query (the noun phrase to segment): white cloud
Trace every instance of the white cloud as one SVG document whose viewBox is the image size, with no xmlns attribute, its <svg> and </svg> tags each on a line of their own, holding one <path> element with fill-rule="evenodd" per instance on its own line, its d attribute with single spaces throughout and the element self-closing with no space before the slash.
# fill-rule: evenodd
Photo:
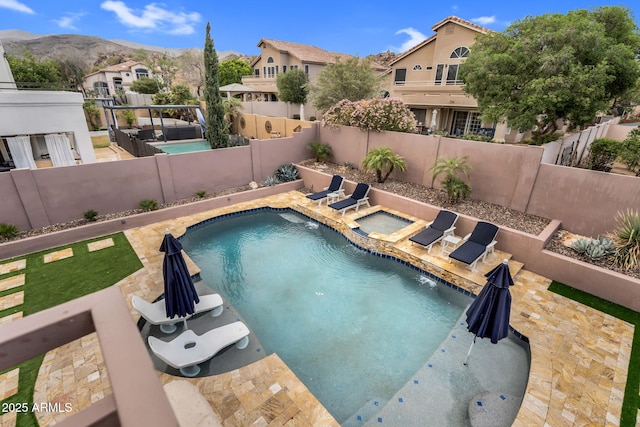
<svg viewBox="0 0 640 427">
<path fill-rule="evenodd" d="M 451 6 L 451 8 L 453 11 L 458 10 L 458 5 L 455 5 L 455 4 Z"/>
<path fill-rule="evenodd" d="M 130 9 L 124 2 L 109 0 L 101 4 L 102 9 L 115 13 L 118 19 L 123 25 L 137 29 L 154 30 L 164 32 L 171 34 L 191 34 L 195 32 L 194 25 L 199 22 L 201 17 L 199 13 L 195 12 L 186 13 L 181 11 L 173 11 L 165 9 L 163 4 L 151 3 L 145 6 L 143 11 Z"/>
<path fill-rule="evenodd" d="M 409 36 L 409 40 L 405 41 L 399 48 L 393 46 L 392 50 L 399 52 L 403 52 L 415 46 L 427 38 L 425 35 L 411 27 L 407 28 L 398 30 L 395 34 L 397 35 L 401 34 L 405 34 Z"/>
<path fill-rule="evenodd" d="M 87 13 L 81 12 L 79 13 L 69 13 L 57 19 L 54 19 L 53 22 L 57 23 L 59 27 L 68 29 L 77 30 L 74 24 L 83 16 Z"/>
<path fill-rule="evenodd" d="M 30 8 L 24 4 L 16 0 L 0 0 L 0 8 L 3 8 L 26 13 L 30 14 L 34 14 L 35 12 Z"/>
<path fill-rule="evenodd" d="M 477 24 L 484 26 L 492 24 L 496 22 L 496 17 L 494 16 L 480 16 L 482 17 L 472 18 L 471 21 Z"/>
</svg>

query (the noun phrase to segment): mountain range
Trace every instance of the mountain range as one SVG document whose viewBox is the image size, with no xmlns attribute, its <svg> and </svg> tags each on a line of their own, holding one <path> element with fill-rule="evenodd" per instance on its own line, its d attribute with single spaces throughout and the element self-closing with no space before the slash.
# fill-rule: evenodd
<svg viewBox="0 0 640 427">
<path fill-rule="evenodd" d="M 45 35 L 35 34 L 19 30 L 0 30 L 0 40 L 7 54 L 19 56 L 23 54 L 26 50 L 32 53 L 35 57 L 45 59 L 67 59 L 78 60 L 88 67 L 99 65 L 105 57 L 118 56 L 127 57 L 141 49 L 152 52 L 164 53 L 176 57 L 181 55 L 188 49 L 173 49 L 139 44 L 122 40 L 108 40 L 97 37 L 71 34 L 55 35 Z M 217 51 L 220 62 L 227 59 L 244 57 L 240 53 L 232 51 Z"/>
</svg>

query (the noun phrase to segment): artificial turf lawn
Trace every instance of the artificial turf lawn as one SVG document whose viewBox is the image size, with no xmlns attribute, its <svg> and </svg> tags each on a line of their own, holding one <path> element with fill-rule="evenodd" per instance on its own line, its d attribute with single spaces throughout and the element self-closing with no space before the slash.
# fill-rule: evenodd
<svg viewBox="0 0 640 427">
<path fill-rule="evenodd" d="M 618 318 L 634 325 L 634 334 L 628 370 L 620 422 L 620 427 L 632 427 L 636 425 L 636 420 L 640 403 L 640 394 L 638 393 L 640 382 L 640 313 L 611 302 L 602 299 L 592 295 L 557 282 L 553 281 L 549 288 L 549 290 Z"/>
<path fill-rule="evenodd" d="M 0 312 L 0 318 L 21 311 L 26 316 L 111 286 L 141 268 L 142 265 L 123 232 L 43 251 L 1 262 L 3 263 L 26 258 L 26 269 L 3 275 L 2 279 L 16 275 L 25 273 L 25 285 L 0 293 L 1 297 L 15 292 L 24 291 L 24 304 Z M 28 403 L 30 409 L 33 404 L 33 396 L 36 379 L 44 354 L 19 365 L 20 369 L 18 393 L 2 401 L 2 403 Z M 71 247 L 73 251 L 72 257 L 45 264 L 43 260 L 44 254 Z M 17 413 L 17 426 L 38 426 L 34 412 Z M 91 252 L 87 248 L 87 243 L 112 237 L 114 246 Z M 14 367 L 1 372 L 11 371 Z"/>
</svg>

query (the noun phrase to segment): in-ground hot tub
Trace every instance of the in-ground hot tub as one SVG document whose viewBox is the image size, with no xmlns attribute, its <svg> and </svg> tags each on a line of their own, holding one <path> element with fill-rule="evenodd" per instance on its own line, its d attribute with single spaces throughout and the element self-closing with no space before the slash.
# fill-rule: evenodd
<svg viewBox="0 0 640 427">
<path fill-rule="evenodd" d="M 354 230 L 359 233 L 365 235 L 375 232 L 382 234 L 389 235 L 410 225 L 413 224 L 414 221 L 391 213 L 383 210 L 378 211 L 354 220 L 358 223 L 359 228 Z"/>
</svg>

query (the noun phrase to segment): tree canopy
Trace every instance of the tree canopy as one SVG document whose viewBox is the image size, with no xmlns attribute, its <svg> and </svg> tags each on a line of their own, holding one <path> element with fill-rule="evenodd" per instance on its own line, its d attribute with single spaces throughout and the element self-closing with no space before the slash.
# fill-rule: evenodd
<svg viewBox="0 0 640 427">
<path fill-rule="evenodd" d="M 144 94 L 157 94 L 160 90 L 159 83 L 155 79 L 148 77 L 141 77 L 138 79 L 133 81 L 131 88 L 132 91 L 137 93 Z"/>
<path fill-rule="evenodd" d="M 25 52 L 22 57 L 11 55 L 6 56 L 7 61 L 11 69 L 12 74 L 16 82 L 36 83 L 58 83 L 62 80 L 60 72 L 54 60 L 39 60 L 30 52 Z"/>
<path fill-rule="evenodd" d="M 281 101 L 300 105 L 300 119 L 304 121 L 304 105 L 307 101 L 307 96 L 309 91 L 308 86 L 308 75 L 302 70 L 298 69 L 294 69 L 282 74 L 278 74 L 276 83 L 278 90 L 278 96 Z"/>
<path fill-rule="evenodd" d="M 228 128 L 224 117 L 225 113 L 219 89 L 218 71 L 219 67 L 217 54 L 214 48 L 214 44 L 210 34 L 210 24 L 207 22 L 204 50 L 205 82 L 205 88 L 204 97 L 206 104 L 206 136 L 211 148 L 223 148 L 228 146 Z"/>
<path fill-rule="evenodd" d="M 626 8 L 607 6 L 590 11 L 582 10 L 571 11 L 567 14 L 546 14 L 517 21 L 500 33 L 490 33 L 478 36 L 467 59 L 460 67 L 460 78 L 465 82 L 465 91 L 476 98 L 484 120 L 495 122 L 506 119 L 510 126 L 523 130 L 537 129 L 540 133 L 554 132 L 557 121 L 563 119 L 575 127 L 591 122 L 598 111 L 605 111 L 612 107 L 617 98 L 628 92 L 636 83 L 640 74 L 640 66 L 635 57 L 640 53 L 640 35 L 630 10 Z"/>
<path fill-rule="evenodd" d="M 220 86 L 223 86 L 234 83 L 241 83 L 242 77 L 243 76 L 252 74 L 252 69 L 247 63 L 239 59 L 231 59 L 220 63 L 218 73 Z"/>
<path fill-rule="evenodd" d="M 372 68 L 369 60 L 353 57 L 343 61 L 338 61 L 333 64 L 329 64 L 322 69 L 318 76 L 315 84 L 311 88 L 311 100 L 314 106 L 321 111 L 325 111 L 332 106 L 344 99 L 351 101 L 355 101 L 372 98 L 378 94 L 381 86 L 381 79 L 377 76 Z"/>
</svg>

